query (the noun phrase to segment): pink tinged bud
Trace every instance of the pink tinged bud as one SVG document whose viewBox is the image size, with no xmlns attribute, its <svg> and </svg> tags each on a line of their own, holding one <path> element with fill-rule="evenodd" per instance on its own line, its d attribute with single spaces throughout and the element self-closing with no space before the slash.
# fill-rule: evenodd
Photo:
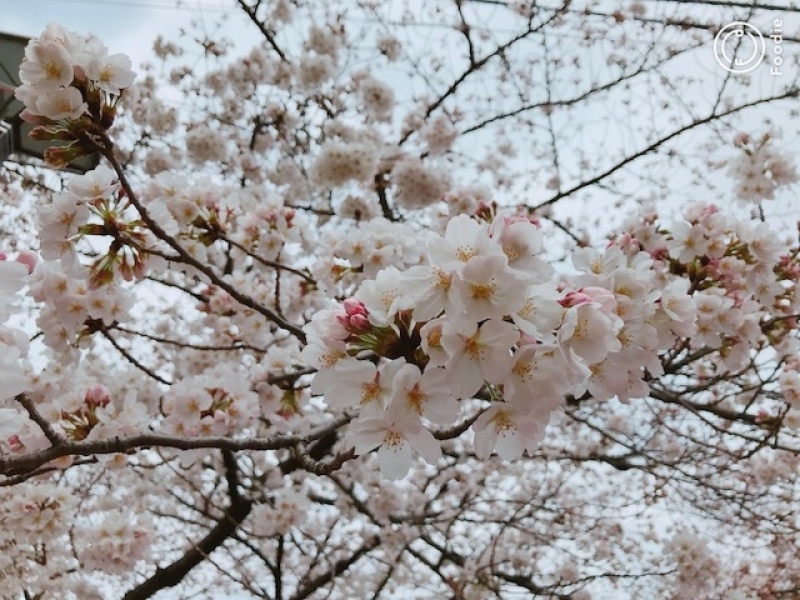
<svg viewBox="0 0 800 600">
<path fill-rule="evenodd" d="M 101 384 L 95 384 L 87 388 L 85 395 L 85 403 L 97 406 L 106 406 L 110 401 L 110 392 L 107 387 Z"/>
<path fill-rule="evenodd" d="M 580 291 L 590 296 L 591 300 L 600 304 L 603 311 L 608 313 L 614 310 L 617 304 L 616 299 L 613 292 L 604 288 L 593 286 L 587 286 Z"/>
<path fill-rule="evenodd" d="M 738 147 L 743 146 L 749 143 L 750 139 L 749 133 L 740 132 L 734 135 L 733 144 Z"/>
<path fill-rule="evenodd" d="M 349 321 L 349 325 L 348 329 L 356 333 L 363 333 L 369 331 L 372 327 L 372 326 L 368 318 L 364 315 L 357 314 L 350 317 Z"/>
<path fill-rule="evenodd" d="M 25 265 L 28 269 L 28 273 L 32 273 L 39 260 L 38 256 L 35 252 L 28 250 L 24 250 L 19 253 L 15 261 Z"/>
<path fill-rule="evenodd" d="M 660 248 L 655 250 L 651 254 L 652 258 L 656 261 L 662 261 L 666 259 L 669 255 L 668 248 Z M 654 268 L 655 270 L 655 265 Z"/>
<path fill-rule="evenodd" d="M 635 242 L 631 234 L 626 232 L 620 235 L 615 241 L 611 242 L 608 246 L 616 245 L 625 252 L 630 250 L 634 248 Z"/>
<path fill-rule="evenodd" d="M 7 256 L 4 252 L 0 252 L 0 261 L 4 261 L 7 260 Z"/>
<path fill-rule="evenodd" d="M 142 279 L 146 276 L 147 266 L 146 260 L 140 258 L 135 264 L 133 270 L 133 274 L 136 279 Z"/>
<path fill-rule="evenodd" d="M 24 449 L 24 445 L 18 435 L 13 435 L 8 438 L 8 443 L 12 452 L 19 452 Z"/>
<path fill-rule="evenodd" d="M 482 200 L 480 200 L 477 205 L 475 212 L 477 214 L 481 213 L 485 211 L 488 211 L 492 208 L 489 204 Z"/>
<path fill-rule="evenodd" d="M 564 298 L 560 302 L 563 307 L 570 307 L 593 302 L 593 297 L 581 291 L 573 291 L 566 294 Z"/>
<path fill-rule="evenodd" d="M 368 312 L 365 305 L 359 300 L 355 298 L 348 298 L 343 302 L 343 306 L 347 315 L 350 316 L 359 315 L 364 316 L 368 316 Z"/>
</svg>

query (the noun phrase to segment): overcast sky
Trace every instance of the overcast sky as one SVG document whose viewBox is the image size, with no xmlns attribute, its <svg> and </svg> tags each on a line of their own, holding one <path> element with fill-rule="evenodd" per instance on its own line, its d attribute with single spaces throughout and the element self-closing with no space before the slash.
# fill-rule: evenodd
<svg viewBox="0 0 800 600">
<path fill-rule="evenodd" d="M 0 0 L 0 31 L 31 37 L 38 36 L 49 22 L 56 22 L 80 33 L 95 33 L 108 47 L 111 54 L 121 52 L 131 56 L 134 66 L 151 57 L 152 43 L 159 34 L 169 39 L 176 39 L 181 28 L 188 28 L 193 18 L 202 20 L 213 32 L 215 23 L 225 14 L 232 15 L 224 30 L 227 35 L 238 40 L 244 35 L 255 43 L 254 28 L 246 26 L 243 15 L 238 12 L 224 9 L 233 5 L 235 0 L 181 0 L 182 7 L 175 7 L 175 0 Z"/>
</svg>

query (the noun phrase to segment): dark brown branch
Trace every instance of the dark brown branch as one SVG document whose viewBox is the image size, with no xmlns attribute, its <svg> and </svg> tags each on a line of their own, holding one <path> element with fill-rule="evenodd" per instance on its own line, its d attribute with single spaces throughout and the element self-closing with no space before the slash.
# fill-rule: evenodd
<svg viewBox="0 0 800 600">
<path fill-rule="evenodd" d="M 40 428 L 50 443 L 55 447 L 60 447 L 67 443 L 65 438 L 56 432 L 50 422 L 46 420 L 36 408 L 31 400 L 24 393 L 14 397 L 23 407 L 28 413 L 30 417 Z"/>
<path fill-rule="evenodd" d="M 230 503 L 224 516 L 206 536 L 189 550 L 178 560 L 164 568 L 158 568 L 153 576 L 127 593 L 122 600 L 145 600 L 162 590 L 179 584 L 192 569 L 205 560 L 215 550 L 234 534 L 241 523 L 245 520 L 252 510 L 253 503 L 241 495 L 238 489 L 238 468 L 235 455 L 230 451 L 222 451 Z"/>
<path fill-rule="evenodd" d="M 327 475 L 340 469 L 345 462 L 356 458 L 356 454 L 354 448 L 337 454 L 327 461 L 319 461 L 315 460 L 308 454 L 301 450 L 296 451 L 293 457 L 297 460 L 302 468 L 307 471 L 319 475 Z"/>
<path fill-rule="evenodd" d="M 286 449 L 299 444 L 307 444 L 323 437 L 331 431 L 339 428 L 350 420 L 350 416 L 342 416 L 327 424 L 302 435 L 289 435 L 249 439 L 237 439 L 220 436 L 213 436 L 192 438 L 155 434 L 143 434 L 129 437 L 66 443 L 33 453 L 11 456 L 0 456 L 0 475 L 15 476 L 34 470 L 55 459 L 66 456 L 87 456 L 107 454 L 124 453 L 134 450 L 156 447 L 167 447 L 182 450 L 205 448 L 215 448 L 232 451 L 255 450 L 260 451 Z"/>
<path fill-rule="evenodd" d="M 263 265 L 272 268 L 289 272 L 294 274 L 302 278 L 309 283 L 316 283 L 316 280 L 307 273 L 280 263 L 259 256 L 251 252 L 244 246 L 234 241 L 222 234 L 217 234 L 219 238 L 252 258 Z"/>
<path fill-rule="evenodd" d="M 485 411 L 487 409 L 482 409 L 472 416 L 464 420 L 462 423 L 456 424 L 449 428 L 440 430 L 433 432 L 434 437 L 438 440 L 446 440 L 456 438 L 463 434 Z"/>
<path fill-rule="evenodd" d="M 269 30 L 261 20 L 259 20 L 256 13 L 257 7 L 252 8 L 247 5 L 244 0 L 238 0 L 239 5 L 248 17 L 258 29 L 273 49 L 283 61 L 288 62 L 288 59 L 286 55 L 278 45 L 273 32 Z"/>
</svg>

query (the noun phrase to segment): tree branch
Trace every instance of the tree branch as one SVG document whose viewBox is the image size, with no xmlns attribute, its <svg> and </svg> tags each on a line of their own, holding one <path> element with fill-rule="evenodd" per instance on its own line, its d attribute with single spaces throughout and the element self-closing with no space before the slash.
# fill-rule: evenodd
<svg viewBox="0 0 800 600">
<path fill-rule="evenodd" d="M 178 585 L 192 569 L 203 561 L 217 548 L 233 535 L 239 526 L 251 512 L 253 503 L 239 494 L 238 466 L 233 452 L 226 450 L 222 452 L 230 502 L 223 518 L 219 520 L 214 528 L 198 543 L 184 554 L 181 558 L 165 568 L 158 568 L 153 576 L 127 593 L 122 600 L 145 600 L 161 590 Z"/>
</svg>

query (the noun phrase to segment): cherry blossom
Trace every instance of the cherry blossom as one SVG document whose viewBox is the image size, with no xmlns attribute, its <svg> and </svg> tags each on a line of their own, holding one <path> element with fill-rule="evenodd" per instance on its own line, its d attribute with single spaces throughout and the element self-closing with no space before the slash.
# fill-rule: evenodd
<svg viewBox="0 0 800 600">
<path fill-rule="evenodd" d="M 406 476 L 412 464 L 412 449 L 418 452 L 428 463 L 435 464 L 441 455 L 441 448 L 430 432 L 422 426 L 418 418 L 403 410 L 390 407 L 382 416 L 363 419 L 351 426 L 351 440 L 358 454 L 363 454 L 378 448 L 378 460 L 382 474 L 390 479 L 398 479 Z"/>
<path fill-rule="evenodd" d="M 438 3 L 434 6 L 266 1 L 238 6 L 263 40 L 250 51 L 206 33 L 156 42 L 156 59 L 135 82 L 130 59 L 107 48 L 100 39 L 52 24 L 26 48 L 17 95 L 38 140 L 57 142 L 44 155 L 58 169 L 93 155 L 100 165 L 82 174 L 41 175 L 33 164 L 12 157 L 2 165 L 2 224 L 11 224 L 0 253 L 0 590 L 30 598 L 149 597 L 179 583 L 182 595 L 360 598 L 375 597 L 487 597 L 778 599 L 797 588 L 796 474 L 800 449 L 799 240 L 779 206 L 798 180 L 793 157 L 775 131 L 735 134 L 732 145 L 718 143 L 725 128 L 796 95 L 796 80 L 709 76 L 698 89 L 672 59 L 688 60 L 725 21 L 726 7 L 713 6 L 700 23 L 676 23 L 641 5 L 531 9 L 530 4 Z M 649 119 L 630 97 L 645 97 L 663 118 Z M 614 120 L 625 123 L 625 144 L 614 139 Z M 422 29 L 442 38 L 442 44 L 420 43 Z M 731 190 L 714 174 L 728 170 Z"/>
</svg>

